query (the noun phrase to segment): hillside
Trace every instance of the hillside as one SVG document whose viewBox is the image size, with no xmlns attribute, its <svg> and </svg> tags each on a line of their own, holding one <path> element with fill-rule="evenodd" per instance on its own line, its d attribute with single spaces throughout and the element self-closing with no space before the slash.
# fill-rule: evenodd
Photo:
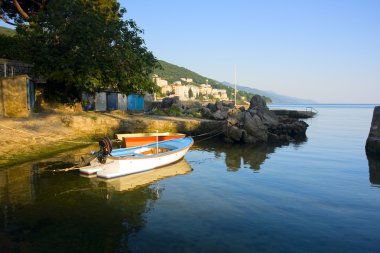
<svg viewBox="0 0 380 253">
<path fill-rule="evenodd" d="M 12 29 L 4 27 L 1 27 L 0 25 L 0 35 L 12 36 L 16 34 L 16 31 Z"/>
<path fill-rule="evenodd" d="M 188 69 L 160 60 L 159 61 L 161 68 L 155 69 L 155 74 L 166 80 L 170 83 L 180 80 L 182 78 L 192 78 L 195 85 L 205 84 L 207 79 L 210 85 L 214 88 L 219 89 L 226 89 L 228 97 L 231 98 L 233 97 L 234 88 L 209 78 L 203 76 Z M 244 100 L 244 98 L 249 100 L 253 95 L 258 93 L 253 93 L 249 91 L 239 90 L 237 94 L 237 100 L 239 101 Z M 269 103 L 272 102 L 270 98 L 264 95 L 264 99 Z"/>
<path fill-rule="evenodd" d="M 156 74 L 166 80 L 170 83 L 180 80 L 180 78 L 192 78 L 194 82 L 194 83 L 201 84 L 205 84 L 207 79 L 209 84 L 213 86 L 216 85 L 220 85 L 219 83 L 213 80 L 206 77 L 200 75 L 194 72 L 183 67 L 180 67 L 176 65 L 160 60 L 159 61 L 159 62 L 162 68 L 157 68 L 155 71 Z"/>
<path fill-rule="evenodd" d="M 164 79 L 169 81 L 169 83 L 179 80 L 184 77 L 187 78 L 192 78 L 195 84 L 199 84 L 206 83 L 207 78 L 208 82 L 212 87 L 222 89 L 227 89 L 228 96 L 231 97 L 234 89 L 234 85 L 228 82 L 219 82 L 215 80 L 205 77 L 185 68 L 160 60 L 159 61 L 162 68 L 154 70 L 156 74 Z M 318 103 L 312 100 L 304 99 L 281 95 L 271 91 L 265 91 L 257 89 L 239 85 L 237 85 L 238 93 L 238 99 L 244 97 L 249 98 L 256 94 L 263 96 L 267 102 L 275 103 L 292 104 L 303 104 Z"/>
</svg>

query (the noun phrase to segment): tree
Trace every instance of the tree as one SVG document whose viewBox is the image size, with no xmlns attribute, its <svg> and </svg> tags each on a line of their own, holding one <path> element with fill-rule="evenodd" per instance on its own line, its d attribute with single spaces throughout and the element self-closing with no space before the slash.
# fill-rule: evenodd
<svg viewBox="0 0 380 253">
<path fill-rule="evenodd" d="M 194 96 L 194 95 L 192 90 L 190 86 L 188 93 L 190 99 L 191 98 Z"/>
<path fill-rule="evenodd" d="M 0 19 L 9 24 L 14 25 L 19 25 L 24 23 L 29 22 L 30 18 L 39 12 L 44 10 L 50 1 L 48 0 L 0 0 Z"/>
<path fill-rule="evenodd" d="M 43 10 L 29 17 L 29 25 L 18 25 L 17 31 L 27 48 L 30 55 L 27 60 L 34 64 L 34 71 L 57 85 L 63 85 L 70 90 L 93 92 L 109 88 L 119 91 L 126 94 L 138 92 L 153 91 L 157 88 L 150 79 L 149 75 L 152 73 L 157 61 L 153 55 L 145 46 L 144 41 L 140 36 L 142 32 L 133 20 L 125 20 L 121 19 L 127 10 L 121 8 L 116 0 L 73 0 L 69 1 L 63 0 L 49 1 Z"/>
<path fill-rule="evenodd" d="M 10 59 L 15 60 L 19 60 L 23 59 L 25 54 L 22 49 L 22 44 L 20 40 L 15 36 L 9 36 L 1 34 L 0 35 L 0 58 Z"/>
</svg>

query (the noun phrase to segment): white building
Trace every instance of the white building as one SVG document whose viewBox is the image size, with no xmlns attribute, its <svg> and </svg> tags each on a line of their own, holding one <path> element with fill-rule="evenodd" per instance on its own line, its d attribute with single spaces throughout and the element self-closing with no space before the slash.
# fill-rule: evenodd
<svg viewBox="0 0 380 253">
<path fill-rule="evenodd" d="M 166 86 L 162 86 L 161 88 L 161 92 L 165 97 L 167 94 L 171 94 L 173 91 L 173 87 L 170 85 L 164 85 Z"/>
<path fill-rule="evenodd" d="M 200 93 L 203 95 L 210 95 L 212 93 L 212 89 L 211 85 L 205 84 L 201 84 L 199 90 L 200 88 Z"/>
<path fill-rule="evenodd" d="M 227 91 L 224 89 L 212 89 L 212 93 L 211 91 L 212 96 L 216 99 L 224 100 L 228 100 Z"/>
<path fill-rule="evenodd" d="M 168 85 L 168 81 L 163 79 L 158 76 L 159 75 L 154 74 L 153 77 L 153 82 L 159 86 L 161 87 L 166 86 Z"/>
<path fill-rule="evenodd" d="M 183 81 L 187 83 L 192 83 L 193 81 L 193 79 L 191 78 L 180 78 L 182 82 Z"/>
<path fill-rule="evenodd" d="M 193 100 L 198 97 L 199 97 L 200 90 L 199 87 L 198 87 L 194 85 L 175 85 L 174 88 L 175 96 L 178 96 L 180 100 L 186 101 L 187 100 Z M 192 92 L 192 96 L 190 96 L 190 89 Z"/>
</svg>

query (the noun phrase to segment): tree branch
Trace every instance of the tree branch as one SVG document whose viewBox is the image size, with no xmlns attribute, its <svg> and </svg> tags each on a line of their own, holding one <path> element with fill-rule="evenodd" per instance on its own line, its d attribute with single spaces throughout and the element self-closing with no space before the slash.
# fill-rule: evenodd
<svg viewBox="0 0 380 253">
<path fill-rule="evenodd" d="M 7 19 L 1 15 L 0 14 L 0 19 L 4 22 L 10 25 L 16 26 L 18 25 L 9 21 L 7 20 L 9 19 Z"/>
<path fill-rule="evenodd" d="M 24 11 L 20 5 L 17 0 L 13 0 L 13 2 L 16 8 L 21 15 L 27 20 L 29 19 L 29 15 Z"/>
<path fill-rule="evenodd" d="M 33 3 L 39 6 L 39 9 L 42 9 L 43 8 L 42 3 L 35 0 L 32 0 Z"/>
</svg>

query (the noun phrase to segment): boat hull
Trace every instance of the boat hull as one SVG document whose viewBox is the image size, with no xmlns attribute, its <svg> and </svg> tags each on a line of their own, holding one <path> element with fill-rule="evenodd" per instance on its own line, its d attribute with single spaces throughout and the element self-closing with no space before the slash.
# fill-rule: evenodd
<svg viewBox="0 0 380 253">
<path fill-rule="evenodd" d="M 126 134 L 118 134 L 116 135 L 118 139 L 122 141 L 123 148 L 124 147 L 134 147 L 138 146 L 145 145 L 159 141 L 163 141 L 175 139 L 184 138 L 186 134 L 176 133 L 169 133 L 165 132 L 167 133 L 148 133 Z"/>
<path fill-rule="evenodd" d="M 116 150 L 115 149 L 114 156 L 107 157 L 106 163 L 102 164 L 95 159 L 91 162 L 91 166 L 85 167 L 80 169 L 80 172 L 88 175 L 95 174 L 99 177 L 108 179 L 141 172 L 164 166 L 175 162 L 182 159 L 193 143 L 192 138 L 188 137 L 180 139 L 158 142 L 156 146 L 163 147 L 171 147 L 172 149 L 166 152 L 148 155 L 143 155 L 137 152 L 143 148 L 122 149 Z M 151 144 L 145 147 L 155 148 L 155 144 Z"/>
</svg>

